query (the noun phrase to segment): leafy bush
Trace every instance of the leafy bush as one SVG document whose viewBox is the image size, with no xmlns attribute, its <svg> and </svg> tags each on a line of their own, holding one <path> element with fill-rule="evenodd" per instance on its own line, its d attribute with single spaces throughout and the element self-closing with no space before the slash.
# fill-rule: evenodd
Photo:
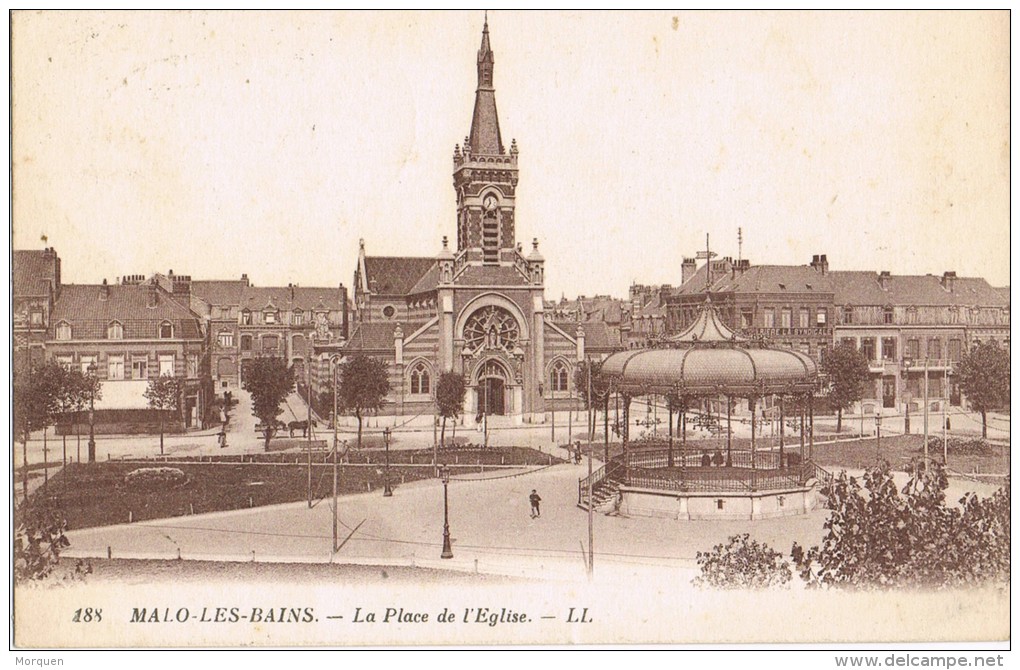
<svg viewBox="0 0 1020 670">
<path fill-rule="evenodd" d="M 750 540 L 749 533 L 730 537 L 726 545 L 718 544 L 709 552 L 698 552 L 697 561 L 702 574 L 693 581 L 696 586 L 735 589 L 763 589 L 787 584 L 792 578 L 791 566 L 783 557 L 781 553 L 772 549 L 765 544 Z"/>
<path fill-rule="evenodd" d="M 950 438 L 947 440 L 948 448 L 948 453 L 955 455 L 993 455 L 993 450 L 990 444 L 984 440 L 977 438 L 972 439 L 956 438 Z M 943 441 L 941 437 L 937 436 L 933 436 L 928 438 L 928 446 L 929 452 L 935 455 L 941 455 L 943 452 Z M 923 444 L 917 451 L 923 451 Z"/>
<path fill-rule="evenodd" d="M 52 510 L 30 512 L 16 527 L 14 539 L 14 575 L 16 580 L 38 580 L 47 577 L 58 563 L 60 551 L 69 546 L 71 542 L 65 537 L 66 522 L 61 515 Z"/>
<path fill-rule="evenodd" d="M 862 482 L 843 473 L 835 478 L 828 492 L 828 503 L 831 513 L 824 527 L 828 531 L 821 545 L 806 550 L 794 543 L 792 557 L 803 580 L 811 587 L 830 586 L 849 588 L 923 587 L 944 588 L 966 583 L 1007 580 L 1009 575 L 1009 482 L 992 497 L 985 499 L 969 494 L 960 500 L 961 507 L 947 507 L 945 497 L 948 480 L 943 466 L 935 461 L 926 468 L 915 466 L 908 484 L 900 491 L 895 484 L 887 463 L 866 472 Z"/>
</svg>

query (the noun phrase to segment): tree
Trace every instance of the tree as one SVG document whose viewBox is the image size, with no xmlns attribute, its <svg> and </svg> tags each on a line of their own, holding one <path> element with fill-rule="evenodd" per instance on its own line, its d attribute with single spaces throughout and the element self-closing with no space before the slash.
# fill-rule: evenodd
<svg viewBox="0 0 1020 670">
<path fill-rule="evenodd" d="M 66 426 L 62 436 L 63 456 L 63 463 L 66 464 L 67 458 L 67 424 L 75 422 L 80 407 L 87 403 L 87 386 L 86 375 L 77 368 L 62 368 L 56 401 L 57 414 L 59 418 Z M 77 458 L 80 462 L 80 450 Z"/>
<path fill-rule="evenodd" d="M 143 395 L 148 401 L 148 406 L 158 412 L 160 423 L 160 454 L 164 455 L 164 411 L 177 411 L 180 406 L 180 401 L 183 390 L 183 380 L 166 374 L 149 379 L 147 388 Z"/>
<path fill-rule="evenodd" d="M 1008 581 L 1010 544 L 1009 481 L 994 496 L 982 500 L 970 493 L 960 501 L 962 507 L 947 506 L 945 496 L 948 480 L 943 464 L 914 465 L 909 482 L 902 490 L 898 489 L 887 464 L 868 470 L 861 481 L 842 472 L 829 488 L 827 505 L 831 511 L 822 544 L 806 550 L 794 543 L 792 557 L 806 585 L 848 588 L 879 588 L 902 587 L 942 588 L 991 580 Z"/>
<path fill-rule="evenodd" d="M 851 343 L 845 342 L 836 346 L 825 355 L 821 365 L 821 371 L 827 382 L 827 397 L 837 412 L 837 433 L 841 432 L 843 411 L 849 408 L 852 403 L 862 399 L 863 383 L 868 379 L 869 371 L 868 362 L 862 353 Z"/>
<path fill-rule="evenodd" d="M 16 438 L 20 438 L 23 450 L 23 493 L 26 501 L 28 497 L 28 470 L 27 443 L 32 432 L 42 429 L 51 422 L 54 409 L 54 399 L 45 376 L 43 368 L 37 366 L 32 368 L 25 374 L 16 374 L 14 379 L 13 398 L 13 431 Z"/>
<path fill-rule="evenodd" d="M 353 414 L 358 420 L 358 435 L 357 448 L 361 450 L 362 440 L 363 417 L 366 412 L 377 411 L 383 406 L 387 394 L 390 390 L 387 366 L 381 361 L 363 354 L 356 354 L 346 359 L 340 366 L 339 393 L 338 400 L 341 410 Z"/>
<path fill-rule="evenodd" d="M 987 438 L 987 412 L 1009 404 L 1010 396 L 1010 363 L 1009 352 L 1002 348 L 994 340 L 979 344 L 963 357 L 956 371 L 961 389 L 973 409 L 981 413 L 982 419 L 982 437 Z"/>
<path fill-rule="evenodd" d="M 585 409 L 588 413 L 588 436 L 594 435 L 595 415 L 596 411 L 603 411 L 606 425 L 608 428 L 608 405 L 610 394 L 608 379 L 601 374 L 602 362 L 587 360 L 578 364 L 574 378 L 575 386 Z M 591 378 L 590 383 L 591 395 L 589 399 L 589 374 Z"/>
<path fill-rule="evenodd" d="M 448 418 L 456 419 L 463 410 L 466 391 L 466 387 L 463 376 L 453 371 L 449 371 L 441 374 L 437 383 L 435 400 L 438 414 L 442 417 L 442 424 L 440 436 L 440 444 L 445 446 L 445 432 L 446 422 Z M 434 451 L 433 464 L 435 466 L 437 457 Z"/>
<path fill-rule="evenodd" d="M 789 562 L 784 559 L 782 554 L 765 544 L 750 539 L 749 534 L 731 536 L 726 545 L 718 544 L 709 552 L 697 552 L 697 561 L 702 573 L 693 580 L 694 586 L 733 589 L 760 589 L 786 585 L 792 578 L 792 571 Z"/>
<path fill-rule="evenodd" d="M 293 367 L 287 365 L 283 359 L 275 357 L 259 357 L 252 360 L 249 370 L 242 382 L 242 387 L 251 394 L 253 408 L 251 413 L 261 421 L 265 442 L 265 450 L 268 450 L 270 441 L 276 430 L 277 417 L 282 411 L 281 405 L 294 387 L 295 377 Z"/>
</svg>

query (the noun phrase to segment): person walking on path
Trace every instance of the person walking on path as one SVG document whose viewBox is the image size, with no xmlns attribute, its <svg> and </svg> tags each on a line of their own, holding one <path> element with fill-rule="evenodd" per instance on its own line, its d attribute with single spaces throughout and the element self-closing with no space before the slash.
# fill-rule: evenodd
<svg viewBox="0 0 1020 670">
<path fill-rule="evenodd" d="M 535 518 L 540 517 L 540 507 L 541 497 L 537 493 L 536 489 L 533 489 L 529 497 L 530 502 L 531 506 L 531 518 Z"/>
</svg>

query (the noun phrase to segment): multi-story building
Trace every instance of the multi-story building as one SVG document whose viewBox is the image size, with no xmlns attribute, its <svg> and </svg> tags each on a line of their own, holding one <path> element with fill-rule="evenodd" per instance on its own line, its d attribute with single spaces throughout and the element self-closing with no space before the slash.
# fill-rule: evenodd
<svg viewBox="0 0 1020 670">
<path fill-rule="evenodd" d="M 27 371 L 33 365 L 41 364 L 44 360 L 46 339 L 52 311 L 60 290 L 60 260 L 54 249 L 47 248 L 42 250 L 14 250 L 12 257 L 12 302 L 13 364 L 15 374 Z"/>
<path fill-rule="evenodd" d="M 320 388 L 319 366 L 313 365 L 306 370 L 306 363 L 314 356 L 313 345 L 341 344 L 346 339 L 348 323 L 347 290 L 342 284 L 337 287 L 306 287 L 290 284 L 284 287 L 253 287 L 245 273 L 240 280 L 220 280 L 193 282 L 192 307 L 208 322 L 210 355 L 215 384 L 218 393 L 238 387 L 251 360 L 259 356 L 274 356 L 282 358 L 294 367 L 298 383 L 303 385 L 309 376 L 313 388 Z"/>
<path fill-rule="evenodd" d="M 151 378 L 165 374 L 183 379 L 184 386 L 177 421 L 170 421 L 170 431 L 176 426 L 186 429 L 203 427 L 210 392 L 208 358 L 206 354 L 206 333 L 201 318 L 190 310 L 190 277 L 170 275 L 147 278 L 141 275 L 126 276 L 121 284 L 104 283 L 97 285 L 63 284 L 51 312 L 45 347 L 47 357 L 67 367 L 79 367 L 84 372 L 93 371 L 102 382 L 102 397 L 96 400 L 96 429 L 100 432 L 132 432 L 159 422 L 143 396 Z"/>
</svg>

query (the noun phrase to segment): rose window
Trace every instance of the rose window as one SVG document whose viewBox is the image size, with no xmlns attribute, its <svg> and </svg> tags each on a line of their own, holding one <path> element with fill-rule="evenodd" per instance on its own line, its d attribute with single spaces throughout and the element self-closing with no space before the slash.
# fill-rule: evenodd
<svg viewBox="0 0 1020 670">
<path fill-rule="evenodd" d="M 505 309 L 494 306 L 490 306 L 481 309 L 474 313 L 468 320 L 464 329 L 465 347 L 473 352 L 488 349 L 502 349 L 508 353 L 512 353 L 518 345 L 519 337 L 519 329 L 516 319 Z"/>
</svg>

